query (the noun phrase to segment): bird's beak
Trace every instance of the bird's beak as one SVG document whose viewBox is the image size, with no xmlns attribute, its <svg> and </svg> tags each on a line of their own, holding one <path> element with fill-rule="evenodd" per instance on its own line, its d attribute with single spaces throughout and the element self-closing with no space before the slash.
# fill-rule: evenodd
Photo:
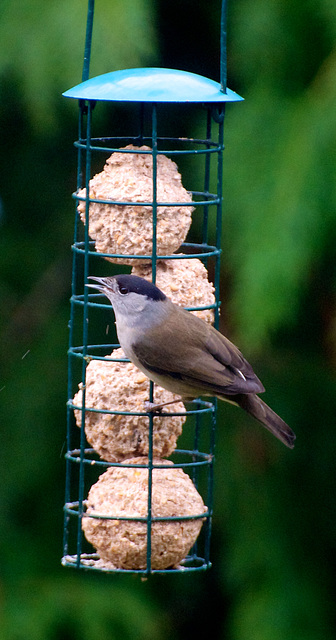
<svg viewBox="0 0 336 640">
<path fill-rule="evenodd" d="M 96 289 L 103 292 L 107 288 L 106 285 L 105 278 L 103 278 L 92 276 L 88 276 L 88 279 L 93 280 L 97 282 L 97 284 L 93 284 L 89 283 L 86 284 L 87 287 Z"/>
</svg>

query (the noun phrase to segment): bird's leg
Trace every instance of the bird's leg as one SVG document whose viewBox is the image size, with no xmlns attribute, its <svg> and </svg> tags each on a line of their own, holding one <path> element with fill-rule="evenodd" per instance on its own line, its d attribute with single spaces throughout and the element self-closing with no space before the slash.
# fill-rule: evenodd
<svg viewBox="0 0 336 640">
<path fill-rule="evenodd" d="M 162 408 L 168 405 L 183 401 L 181 397 L 179 397 L 174 400 L 169 401 L 164 403 L 158 404 L 153 403 L 149 401 L 144 401 L 145 410 L 150 413 L 155 412 L 161 412 Z"/>
</svg>

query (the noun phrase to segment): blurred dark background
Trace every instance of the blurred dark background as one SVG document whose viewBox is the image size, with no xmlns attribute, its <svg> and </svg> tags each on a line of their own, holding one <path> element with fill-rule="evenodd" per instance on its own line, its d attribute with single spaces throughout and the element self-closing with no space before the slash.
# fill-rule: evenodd
<svg viewBox="0 0 336 640">
<path fill-rule="evenodd" d="M 4 640 L 79 640 L 149 638 L 160 640 L 200 637 L 201 633 L 228 640 L 329 640 L 335 636 L 335 499 L 336 235 L 336 5 L 328 0 L 236 0 L 229 3 L 228 54 L 228 86 L 246 98 L 244 103 L 228 106 L 225 131 L 222 287 L 222 329 L 243 349 L 266 386 L 266 400 L 285 418 L 297 434 L 297 446 L 291 452 L 234 408 L 221 404 L 215 470 L 215 511 L 212 548 L 213 569 L 203 574 L 154 576 L 147 581 L 124 575 L 94 575 L 61 568 L 63 515 L 65 417 L 68 329 L 74 206 L 71 196 L 76 184 L 76 154 L 72 145 L 77 136 L 77 102 L 63 99 L 60 93 L 81 81 L 86 15 L 85 0 L 0 2 L 0 232 L 0 328 L 1 472 L 0 637 Z M 219 34 L 220 2 L 182 0 L 96 0 L 91 75 L 136 66 L 176 67 L 219 80 Z M 102 109 L 99 126 L 108 134 L 110 111 Z"/>
</svg>

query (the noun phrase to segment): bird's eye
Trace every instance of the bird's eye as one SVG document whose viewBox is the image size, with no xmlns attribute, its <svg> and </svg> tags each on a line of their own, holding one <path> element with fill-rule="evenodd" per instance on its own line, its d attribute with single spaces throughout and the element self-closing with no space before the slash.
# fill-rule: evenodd
<svg viewBox="0 0 336 640">
<path fill-rule="evenodd" d="M 126 295 L 129 292 L 127 287 L 123 285 L 120 285 L 119 287 L 119 291 L 122 295 Z"/>
</svg>

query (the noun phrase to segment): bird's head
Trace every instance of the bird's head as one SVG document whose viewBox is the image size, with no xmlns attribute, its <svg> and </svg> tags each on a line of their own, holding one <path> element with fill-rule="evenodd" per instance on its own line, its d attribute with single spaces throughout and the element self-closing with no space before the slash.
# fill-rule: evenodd
<svg viewBox="0 0 336 640">
<path fill-rule="evenodd" d="M 94 280 L 96 284 L 87 284 L 88 287 L 95 288 L 107 297 L 110 301 L 113 307 L 116 317 L 117 322 L 123 318 L 124 322 L 127 317 L 127 323 L 135 324 L 137 321 L 154 323 L 155 317 L 160 318 L 163 310 L 163 304 L 167 299 L 165 295 L 160 289 L 150 282 L 138 276 L 124 274 L 108 277 L 101 277 L 89 276 L 89 280 Z"/>
</svg>

